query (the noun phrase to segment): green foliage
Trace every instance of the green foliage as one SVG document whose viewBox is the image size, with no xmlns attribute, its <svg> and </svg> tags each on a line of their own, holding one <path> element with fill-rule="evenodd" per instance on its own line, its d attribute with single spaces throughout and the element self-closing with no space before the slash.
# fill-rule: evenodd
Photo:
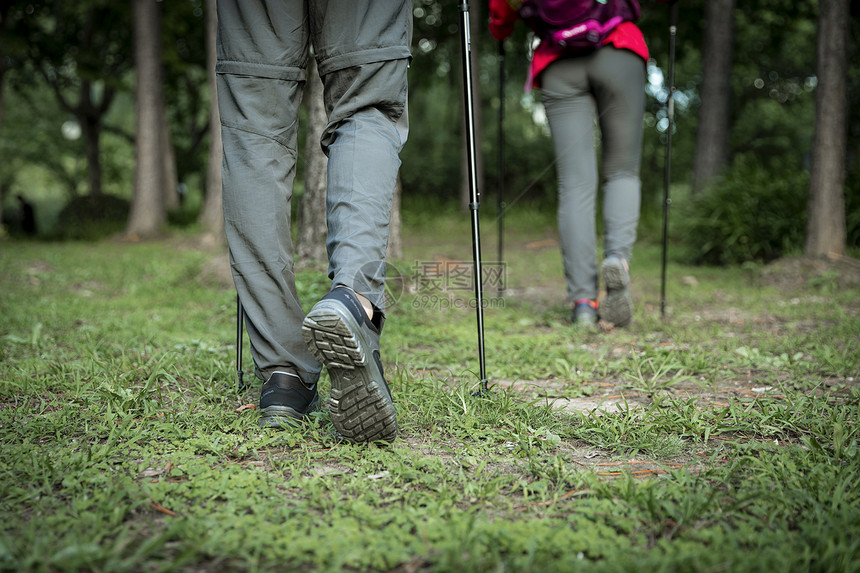
<svg viewBox="0 0 860 573">
<path fill-rule="evenodd" d="M 802 249 L 805 233 L 808 186 L 808 174 L 792 170 L 783 171 L 778 176 L 750 160 L 739 160 L 722 178 L 709 189 L 689 198 L 678 218 L 679 234 L 686 248 L 685 259 L 693 263 L 722 265 L 754 261 L 767 262 L 789 253 Z"/>
<path fill-rule="evenodd" d="M 54 98 L 48 91 L 27 86 L 20 86 L 15 89 L 7 89 L 5 103 L 7 107 L 3 122 L 0 140 L 0 153 L 5 158 L 0 164 L 0 178 L 2 182 L 4 195 L 19 194 L 32 198 L 36 195 L 44 195 L 49 189 L 55 197 L 66 199 L 79 194 L 85 187 L 86 171 L 81 139 L 71 140 L 61 136 L 64 123 L 71 120 L 69 114 L 58 107 Z"/>
<path fill-rule="evenodd" d="M 205 50 L 204 2 L 200 0 L 186 0 L 179 2 L 161 2 L 163 29 L 164 90 L 172 129 L 171 134 L 176 150 L 177 173 L 180 181 L 186 182 L 195 175 L 203 177 L 207 160 L 210 94 L 208 89 Z"/>
<path fill-rule="evenodd" d="M 774 177 L 783 177 L 785 172 L 797 172 L 807 166 L 812 145 L 814 118 L 814 110 L 812 89 L 809 82 L 799 88 L 802 93 L 802 101 L 790 102 L 781 102 L 773 97 L 759 97 L 751 99 L 740 112 L 731 135 L 736 161 L 742 158 L 758 164 L 761 170 L 765 170 Z"/>
</svg>

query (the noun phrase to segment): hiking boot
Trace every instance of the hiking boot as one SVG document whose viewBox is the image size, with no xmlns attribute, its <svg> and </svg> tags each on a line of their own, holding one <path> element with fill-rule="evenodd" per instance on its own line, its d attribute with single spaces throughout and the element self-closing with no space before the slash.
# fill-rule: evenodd
<svg viewBox="0 0 860 573">
<path fill-rule="evenodd" d="M 318 407 L 319 399 L 316 383 L 309 387 L 303 383 L 300 377 L 294 373 L 281 371 L 275 371 L 263 385 L 260 398 L 260 427 L 284 428 L 297 426 L 307 415 Z"/>
<path fill-rule="evenodd" d="M 588 299 L 578 299 L 575 303 L 573 311 L 572 320 L 575 326 L 582 326 L 587 327 L 596 324 L 597 320 L 597 313 L 598 303 L 596 300 Z"/>
<path fill-rule="evenodd" d="M 355 292 L 345 287 L 337 287 L 316 304 L 307 315 L 302 325 L 303 337 L 314 357 L 326 366 L 331 382 L 330 415 L 335 429 L 344 438 L 354 442 L 393 441 L 397 434 L 396 412 L 388 386 L 385 380 L 379 352 L 379 340 L 383 317 L 378 311 L 373 321 L 369 320 Z"/>
<path fill-rule="evenodd" d="M 602 263 L 601 272 L 607 293 L 606 298 L 602 305 L 601 318 L 617 327 L 622 327 L 628 325 L 632 319 L 633 303 L 629 288 L 629 273 L 626 260 L 616 257 L 609 257 Z"/>
</svg>

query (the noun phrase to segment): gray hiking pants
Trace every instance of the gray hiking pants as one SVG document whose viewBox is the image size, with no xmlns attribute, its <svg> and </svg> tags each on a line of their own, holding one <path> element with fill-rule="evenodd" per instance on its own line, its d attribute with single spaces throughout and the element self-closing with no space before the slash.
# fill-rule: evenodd
<svg viewBox="0 0 860 573">
<path fill-rule="evenodd" d="M 639 175 L 641 157 L 645 70 L 643 60 L 630 51 L 605 47 L 587 56 L 558 60 L 545 69 L 541 76 L 542 96 L 552 135 L 557 163 L 559 193 L 558 222 L 569 300 L 598 299 L 598 270 L 596 248 L 596 200 L 599 181 L 594 132 L 595 106 L 601 135 L 603 197 L 604 257 L 616 256 L 630 261 L 639 215 L 641 186 Z"/>
<path fill-rule="evenodd" d="M 332 286 L 344 285 L 366 296 L 382 311 L 386 253 L 391 204 L 400 163 L 399 153 L 407 137 L 407 76 L 412 30 L 412 2 L 408 0 L 218 0 L 218 94 L 223 146 L 223 209 L 233 278 L 245 312 L 245 320 L 258 376 L 266 380 L 275 370 L 294 369 L 307 384 L 317 381 L 321 367 L 304 345 L 300 328 L 305 315 L 295 285 L 290 205 L 296 169 L 298 118 L 311 42 L 322 80 L 328 121 L 320 142 L 328 158 L 327 185 L 327 248 Z"/>
</svg>

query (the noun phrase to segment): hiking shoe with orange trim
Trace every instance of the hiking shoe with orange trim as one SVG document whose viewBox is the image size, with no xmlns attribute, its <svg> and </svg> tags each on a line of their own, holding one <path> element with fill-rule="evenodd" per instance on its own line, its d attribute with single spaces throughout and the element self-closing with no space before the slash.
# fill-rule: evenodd
<svg viewBox="0 0 860 573">
<path fill-rule="evenodd" d="M 598 303 L 596 300 L 588 299 L 579 299 L 575 301 L 572 318 L 572 322 L 577 326 L 590 326 L 596 324 L 598 317 Z"/>
</svg>

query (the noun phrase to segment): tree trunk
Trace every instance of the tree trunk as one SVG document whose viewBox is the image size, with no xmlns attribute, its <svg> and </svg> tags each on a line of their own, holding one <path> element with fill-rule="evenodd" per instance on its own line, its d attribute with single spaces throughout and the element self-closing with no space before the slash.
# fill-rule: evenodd
<svg viewBox="0 0 860 573">
<path fill-rule="evenodd" d="M 80 101 L 78 107 L 75 111 L 81 127 L 84 143 L 87 168 L 88 189 L 91 197 L 102 197 L 102 172 L 100 158 L 100 144 L 101 118 L 94 113 L 94 107 L 91 100 L 92 86 L 90 80 L 82 80 L 80 90 Z"/>
<path fill-rule="evenodd" d="M 386 256 L 388 261 L 402 259 L 403 255 L 402 240 L 402 225 L 401 208 L 402 186 L 401 179 L 398 173 L 393 199 L 389 227 L 389 239 Z"/>
<path fill-rule="evenodd" d="M 214 244 L 225 244 L 224 224 L 222 206 L 222 176 L 221 172 L 222 154 L 221 126 L 218 108 L 217 91 L 217 81 L 215 71 L 215 66 L 217 58 L 216 47 L 217 23 L 216 0 L 206 0 L 204 11 L 206 23 L 206 52 L 208 81 L 210 94 L 209 149 L 206 176 L 204 204 L 199 218 L 199 222 Z"/>
<path fill-rule="evenodd" d="M 177 211 L 180 207 L 180 198 L 178 184 L 178 175 L 175 150 L 170 129 L 170 123 L 163 88 L 165 81 L 165 72 L 161 63 L 163 59 L 162 41 L 158 41 L 156 46 L 158 54 L 157 58 L 159 79 L 157 83 L 158 89 L 158 112 L 159 144 L 161 155 L 160 159 L 162 183 L 161 183 L 164 205 L 168 212 Z"/>
<path fill-rule="evenodd" d="M 158 85 L 160 94 L 159 101 L 159 145 L 161 153 L 162 179 L 162 187 L 165 208 L 169 211 L 177 211 L 180 207 L 180 199 L 178 187 L 178 177 L 175 154 L 167 111 L 167 107 L 161 87 L 164 81 L 160 81 Z M 159 56 L 159 63 L 162 57 Z"/>
<path fill-rule="evenodd" d="M 734 16 L 735 0 L 712 0 L 705 3 L 705 22 L 704 41 L 702 50 L 703 64 L 703 79 L 701 91 L 701 103 L 693 170 L 693 192 L 701 191 L 713 178 L 719 175 L 728 163 L 729 149 L 728 145 L 730 126 L 730 82 L 732 69 L 734 30 Z"/>
<path fill-rule="evenodd" d="M 809 256 L 827 256 L 836 257 L 844 255 L 846 243 L 846 229 L 844 187 L 846 171 L 846 129 L 848 113 L 847 94 L 849 18 L 850 0 L 820 0 L 819 5 L 816 70 L 819 81 L 816 96 L 815 132 L 812 153 L 807 232 L 805 254 Z"/>
<path fill-rule="evenodd" d="M 327 261 L 325 243 L 327 230 L 326 223 L 326 210 L 327 158 L 320 147 L 320 139 L 327 122 L 323 96 L 323 86 L 318 74 L 315 59 L 310 56 L 307 74 L 307 84 L 305 90 L 305 100 L 308 106 L 308 127 L 305 144 L 305 171 L 304 175 L 305 191 L 299 206 L 296 251 L 299 263 L 307 263 L 315 261 Z"/>
<path fill-rule="evenodd" d="M 159 148 L 160 140 L 159 100 L 161 91 L 159 49 L 161 36 L 159 4 L 150 0 L 132 0 L 135 63 L 137 72 L 136 99 L 136 160 L 133 195 L 126 236 L 130 241 L 153 237 L 160 234 L 166 219 L 162 186 L 163 172 Z"/>
</svg>

